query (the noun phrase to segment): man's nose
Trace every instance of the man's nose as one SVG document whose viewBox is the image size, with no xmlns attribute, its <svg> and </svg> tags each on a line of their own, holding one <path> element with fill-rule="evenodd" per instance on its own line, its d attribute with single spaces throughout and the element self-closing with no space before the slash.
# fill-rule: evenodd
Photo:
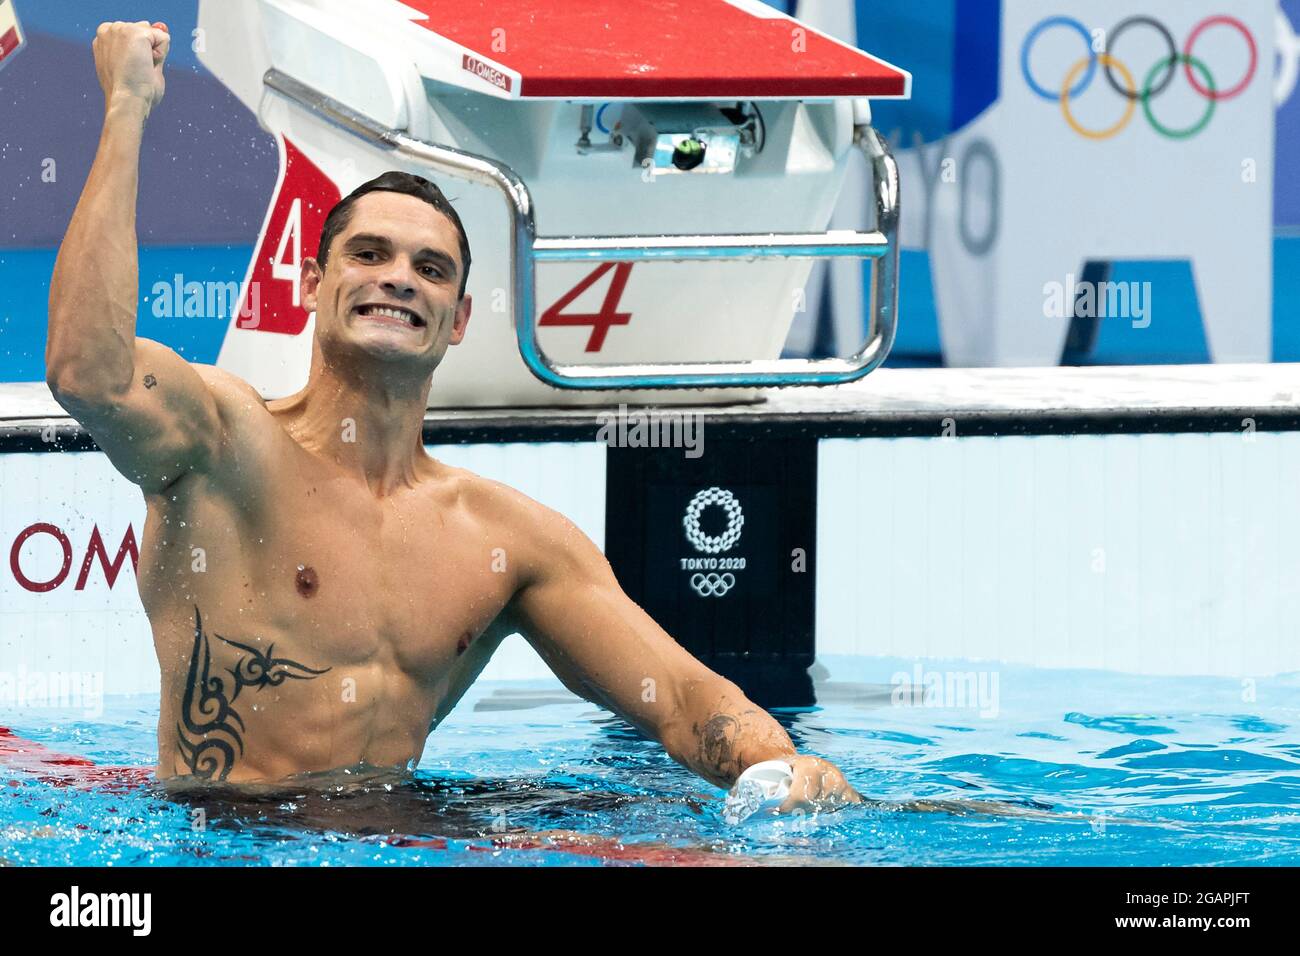
<svg viewBox="0 0 1300 956">
<path fill-rule="evenodd" d="M 414 294 L 416 288 L 412 264 L 399 257 L 392 260 L 380 281 L 381 288 L 387 293 L 397 297 L 408 297 Z"/>
</svg>

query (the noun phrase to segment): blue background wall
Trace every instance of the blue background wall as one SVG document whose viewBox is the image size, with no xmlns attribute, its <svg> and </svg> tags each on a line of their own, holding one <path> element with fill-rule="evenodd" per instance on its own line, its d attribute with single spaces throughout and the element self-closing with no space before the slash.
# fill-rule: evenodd
<svg viewBox="0 0 1300 956">
<path fill-rule="evenodd" d="M 43 380 L 49 281 L 57 249 L 86 180 L 102 127 L 103 97 L 95 73 L 90 42 L 103 19 L 165 21 L 173 36 L 165 99 L 150 119 L 142 152 L 138 222 L 141 294 L 181 272 L 189 280 L 242 281 L 275 182 L 278 162 L 274 140 L 258 126 L 252 115 L 200 66 L 192 49 L 197 7 L 195 0 L 117 0 L 91 3 L 79 0 L 17 0 L 17 11 L 28 36 L 28 45 L 0 73 L 0 381 Z M 193 361 L 214 362 L 227 323 L 224 316 L 161 321 L 142 308 L 137 333 L 165 342 Z M 54 161 L 54 182 L 42 180 L 47 158 Z"/>
</svg>

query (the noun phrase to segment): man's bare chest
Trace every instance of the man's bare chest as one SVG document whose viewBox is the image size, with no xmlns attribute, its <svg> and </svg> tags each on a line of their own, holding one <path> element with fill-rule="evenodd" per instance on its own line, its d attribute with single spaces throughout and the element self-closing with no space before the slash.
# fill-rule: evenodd
<svg viewBox="0 0 1300 956">
<path fill-rule="evenodd" d="M 218 494 L 191 494 L 189 501 L 151 507 L 141 554 L 141 589 L 146 608 L 171 619 L 193 604 L 223 636 L 262 648 L 276 641 L 276 653 L 318 668 L 376 667 L 400 672 L 417 683 L 438 681 L 492 624 L 513 593 L 508 559 L 492 542 L 492 534 L 470 512 L 454 503 L 444 509 L 418 495 L 377 502 L 336 481 L 297 481 L 247 507 Z"/>
</svg>

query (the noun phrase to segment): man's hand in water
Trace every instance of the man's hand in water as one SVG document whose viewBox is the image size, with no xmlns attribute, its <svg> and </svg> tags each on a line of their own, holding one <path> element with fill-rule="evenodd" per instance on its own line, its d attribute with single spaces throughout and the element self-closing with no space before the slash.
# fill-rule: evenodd
<svg viewBox="0 0 1300 956">
<path fill-rule="evenodd" d="M 123 101 L 137 101 L 145 106 L 145 116 L 162 100 L 165 90 L 163 67 L 170 45 L 170 37 L 165 23 L 132 22 L 107 22 L 100 25 L 92 45 L 97 74 L 105 95 L 106 110 Z"/>
<path fill-rule="evenodd" d="M 522 529 L 512 550 L 523 582 L 500 619 L 503 631 L 520 633 L 570 691 L 615 713 L 645 735 L 659 741 L 673 759 L 719 788 L 730 789 L 747 768 L 772 759 L 786 761 L 793 770 L 792 790 L 782 809 L 827 809 L 863 802 L 835 765 L 818 757 L 799 755 L 788 734 L 771 714 L 746 697 L 740 688 L 696 659 L 623 591 L 605 555 L 571 520 L 503 486 L 496 486 L 501 526 Z"/>
<path fill-rule="evenodd" d="M 794 756 L 786 759 L 793 771 L 794 776 L 789 797 L 779 807 L 780 813 L 791 813 L 799 811 L 824 812 L 839 809 L 846 805 L 863 803 L 863 798 L 849 784 L 838 767 L 826 760 L 813 756 Z"/>
</svg>

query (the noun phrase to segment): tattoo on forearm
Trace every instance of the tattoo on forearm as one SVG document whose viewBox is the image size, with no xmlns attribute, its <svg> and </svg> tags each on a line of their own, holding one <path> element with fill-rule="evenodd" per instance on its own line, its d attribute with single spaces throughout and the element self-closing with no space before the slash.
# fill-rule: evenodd
<svg viewBox="0 0 1300 956">
<path fill-rule="evenodd" d="M 210 643 L 202 627 L 200 612 L 196 605 L 194 639 L 182 705 L 181 723 L 177 728 L 180 754 L 193 775 L 208 780 L 225 780 L 244 750 L 242 718 L 233 706 L 243 688 L 251 686 L 260 690 L 267 686 L 278 686 L 288 679 L 309 680 L 326 673 L 331 669 L 316 670 L 289 659 L 273 657 L 273 644 L 266 651 L 216 635 L 217 639 L 250 655 L 238 659 L 234 667 L 226 670 L 230 676 L 212 672 Z"/>
<path fill-rule="evenodd" d="M 157 382 L 156 377 L 151 373 L 147 373 L 143 379 L 143 383 L 146 389 L 151 389 L 156 386 Z"/>
<path fill-rule="evenodd" d="M 737 776 L 742 772 L 736 752 L 737 739 L 740 729 L 739 721 L 733 716 L 725 714 L 716 714 L 706 721 L 702 728 L 697 731 L 699 742 L 699 758 L 702 764 L 722 776 L 730 778 Z"/>
</svg>

